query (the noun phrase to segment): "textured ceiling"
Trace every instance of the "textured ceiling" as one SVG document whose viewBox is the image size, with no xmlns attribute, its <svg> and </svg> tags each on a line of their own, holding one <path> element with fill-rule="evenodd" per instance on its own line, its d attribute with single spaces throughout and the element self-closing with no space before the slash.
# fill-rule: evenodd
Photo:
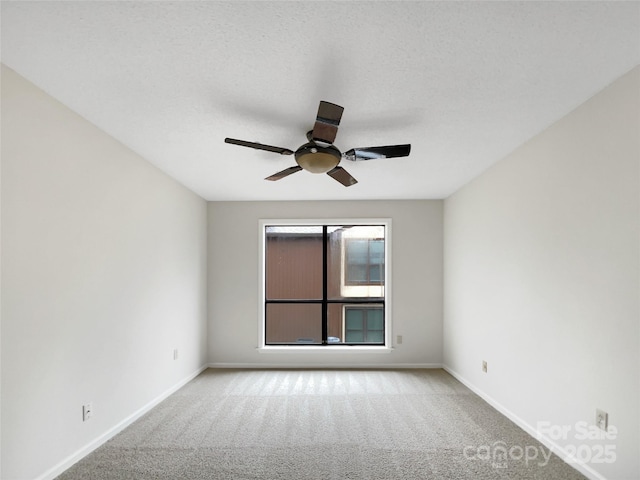
<svg viewBox="0 0 640 480">
<path fill-rule="evenodd" d="M 14 2 L 2 1 L 2 62 L 208 200 L 263 200 L 444 198 L 640 62 L 640 2 L 162 2 Z M 348 189 L 326 176 L 302 172 L 273 183 L 262 178 L 294 164 L 294 158 L 223 143 L 226 136 L 294 149 L 306 142 L 305 132 L 313 127 L 319 99 L 342 105 L 345 109 L 335 144 L 343 151 L 353 147 L 412 143 L 410 157 L 341 164 L 360 182 Z"/>
</svg>

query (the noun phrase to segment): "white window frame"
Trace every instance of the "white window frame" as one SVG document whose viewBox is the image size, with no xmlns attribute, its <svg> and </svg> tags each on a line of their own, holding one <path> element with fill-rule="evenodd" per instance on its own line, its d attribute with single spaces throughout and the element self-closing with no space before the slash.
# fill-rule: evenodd
<svg viewBox="0 0 640 480">
<path fill-rule="evenodd" d="M 259 269 L 258 288 L 259 292 L 257 349 L 261 352 L 333 352 L 337 351 L 383 352 L 390 352 L 393 348 L 392 340 L 393 336 L 392 331 L 393 322 L 392 315 L 392 287 L 391 283 L 392 269 L 392 218 L 343 218 L 317 219 L 275 219 L 259 219 L 258 228 L 259 249 L 258 253 Z M 284 226 L 361 225 L 383 225 L 385 229 L 385 263 L 384 282 L 385 300 L 384 304 L 385 334 L 385 345 L 332 345 L 322 346 L 318 345 L 310 346 L 284 346 L 265 345 L 265 302 L 266 298 L 265 277 L 265 226 Z"/>
</svg>

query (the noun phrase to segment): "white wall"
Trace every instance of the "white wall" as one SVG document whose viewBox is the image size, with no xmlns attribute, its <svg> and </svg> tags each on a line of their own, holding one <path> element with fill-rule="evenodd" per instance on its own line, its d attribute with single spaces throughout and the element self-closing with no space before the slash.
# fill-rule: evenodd
<svg viewBox="0 0 640 480">
<path fill-rule="evenodd" d="M 198 371 L 206 362 L 206 202 L 189 191 L 3 65 L 2 78 L 2 480 L 50 478 L 72 457 L 135 413 Z M 83 424 L 81 405 L 93 401 L 94 418 Z M 173 361 L 173 348 L 179 348 L 179 360 Z"/>
<path fill-rule="evenodd" d="M 412 201 L 308 202 L 209 202 L 209 360 L 213 366 L 286 366 L 295 367 L 333 365 L 338 366 L 421 366 L 440 365 L 442 361 L 442 201 Z M 403 344 L 394 346 L 392 353 L 340 352 L 326 348 L 312 352 L 278 353 L 262 353 L 258 351 L 259 280 L 259 219 L 285 219 L 306 218 L 392 218 L 392 311 L 393 335 L 403 335 Z"/>
<path fill-rule="evenodd" d="M 590 463 L 584 471 L 597 478 L 596 471 L 610 479 L 640 479 L 640 366 L 639 255 L 640 69 L 636 68 L 509 156 L 445 201 L 444 360 L 446 367 L 527 428 L 534 431 L 540 421 L 573 429 L 565 438 L 555 438 L 557 444 L 566 447 L 586 443 L 575 438 L 577 422 L 585 421 L 593 425 L 596 408 L 604 409 L 619 432 L 615 441 L 603 440 L 594 443 L 615 445 L 617 460 L 611 464 Z M 488 374 L 481 373 L 481 360 L 488 360 Z"/>
</svg>

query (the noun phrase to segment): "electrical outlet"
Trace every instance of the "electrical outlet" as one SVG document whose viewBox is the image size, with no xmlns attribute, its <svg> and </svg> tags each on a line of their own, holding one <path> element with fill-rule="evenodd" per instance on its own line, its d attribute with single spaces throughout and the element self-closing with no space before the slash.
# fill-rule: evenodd
<svg viewBox="0 0 640 480">
<path fill-rule="evenodd" d="M 178 350 L 176 347 L 173 352 L 173 359 L 176 360 L 178 359 Z"/>
<path fill-rule="evenodd" d="M 398 344 L 402 344 L 403 340 L 403 339 L 402 335 L 397 335 L 396 343 Z"/>
<path fill-rule="evenodd" d="M 83 406 L 82 410 L 83 416 L 83 421 L 88 421 L 92 416 L 93 412 L 92 403 L 88 403 L 84 405 Z"/>
<path fill-rule="evenodd" d="M 596 409 L 596 426 L 601 429 L 605 431 L 607 431 L 608 427 L 608 413 L 603 411 L 604 410 Z"/>
<path fill-rule="evenodd" d="M 482 371 L 485 373 L 487 373 L 488 369 L 487 365 L 487 361 L 484 361 L 483 359 L 482 364 Z"/>
</svg>

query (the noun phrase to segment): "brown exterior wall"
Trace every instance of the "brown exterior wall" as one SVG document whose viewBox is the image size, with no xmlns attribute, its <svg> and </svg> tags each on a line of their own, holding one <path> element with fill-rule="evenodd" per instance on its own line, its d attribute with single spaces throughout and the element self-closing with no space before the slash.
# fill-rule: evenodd
<svg viewBox="0 0 640 480">
<path fill-rule="evenodd" d="M 266 282 L 267 288 L 266 299 L 322 299 L 322 237 L 312 236 L 314 237 L 278 237 L 274 239 L 267 237 L 266 248 Z"/>
</svg>

